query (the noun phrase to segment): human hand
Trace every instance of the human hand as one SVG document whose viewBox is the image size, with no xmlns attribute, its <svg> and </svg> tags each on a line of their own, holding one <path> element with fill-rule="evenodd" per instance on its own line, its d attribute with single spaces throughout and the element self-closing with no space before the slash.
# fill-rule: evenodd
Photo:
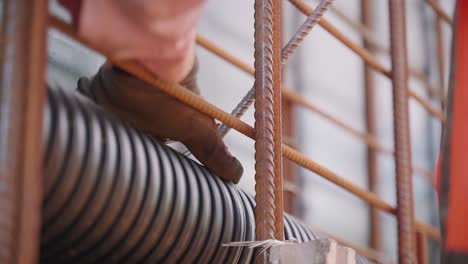
<svg viewBox="0 0 468 264">
<path fill-rule="evenodd" d="M 59 0 L 70 9 L 76 2 L 80 2 L 80 13 L 75 15 L 75 22 L 78 28 L 78 34 L 90 44 L 104 51 L 115 60 L 137 60 L 159 78 L 168 82 L 178 83 L 188 74 L 194 63 L 196 27 L 198 19 L 201 13 L 205 0 L 80 0 Z"/>
<path fill-rule="evenodd" d="M 199 112 L 131 75 L 109 65 L 104 65 L 90 82 L 87 78 L 81 78 L 78 85 L 78 90 L 121 119 L 151 135 L 163 140 L 170 139 L 182 142 L 193 154 L 196 158 L 215 174 L 227 181 L 238 182 L 243 172 L 242 166 L 238 160 L 230 154 L 219 133 L 213 119 L 205 114 Z M 180 84 L 193 92 L 199 93 L 196 83 L 196 65 Z"/>
</svg>

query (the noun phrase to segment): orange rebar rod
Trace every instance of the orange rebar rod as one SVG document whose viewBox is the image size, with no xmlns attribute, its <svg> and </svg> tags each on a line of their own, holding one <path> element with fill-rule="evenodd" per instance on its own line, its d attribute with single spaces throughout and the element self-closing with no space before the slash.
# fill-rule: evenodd
<svg viewBox="0 0 468 264">
<path fill-rule="evenodd" d="M 331 7 L 330 9 L 332 13 L 333 13 L 342 20 L 363 37 L 364 40 L 368 43 L 368 48 L 372 48 L 376 52 L 380 52 L 389 55 L 390 52 L 388 48 L 385 47 L 377 41 L 377 39 L 369 29 L 368 26 L 353 20 L 341 11 L 335 7 Z M 410 66 L 409 70 L 410 76 L 422 83 L 431 96 L 435 97 L 443 103 L 444 103 L 445 99 L 444 93 L 441 92 L 441 88 L 436 88 L 430 81 L 424 73 L 417 69 Z M 367 49 L 367 47 L 363 48 Z"/>
<path fill-rule="evenodd" d="M 85 40 L 79 37 L 71 26 L 67 25 L 56 18 L 51 16 L 49 19 L 49 25 L 71 38 L 95 50 L 108 58 L 111 63 L 134 75 L 144 81 L 152 85 L 178 100 L 199 111 L 224 123 L 241 133 L 252 139 L 255 139 L 255 132 L 253 128 L 239 119 L 232 116 L 216 106 L 206 101 L 201 97 L 177 84 L 169 84 L 159 79 L 139 64 L 135 62 L 121 61 L 116 61 L 106 55 L 106 52 L 90 44 Z M 314 172 L 318 175 L 330 181 L 348 191 L 354 194 L 359 198 L 384 211 L 396 215 L 396 209 L 379 198 L 374 194 L 357 186 L 315 162 L 309 159 L 304 155 L 284 144 L 282 146 L 282 153 L 284 157 Z M 436 241 L 440 241 L 440 235 L 434 227 L 418 221 L 416 225 L 417 230 L 428 235 L 428 237 Z"/>
<path fill-rule="evenodd" d="M 306 100 L 296 92 L 285 85 L 283 85 L 282 92 L 284 99 L 288 100 L 307 109 L 316 113 L 332 123 L 350 133 L 354 136 L 364 141 L 367 145 L 383 154 L 390 155 L 394 155 L 394 149 L 385 146 L 376 138 L 368 133 L 359 131 L 351 126 L 322 110 L 318 107 Z M 247 64 L 241 61 L 213 43 L 199 35 L 197 38 L 197 43 L 202 47 L 235 66 L 241 70 L 248 74 L 253 75 L 254 69 Z M 415 165 L 414 172 L 422 176 L 432 183 L 432 173 L 426 169 Z"/>
<path fill-rule="evenodd" d="M 371 67 L 376 71 L 380 73 L 389 78 L 391 78 L 391 72 L 388 70 L 381 64 L 378 61 L 369 51 L 361 47 L 353 42 L 337 29 L 329 23 L 326 19 L 319 20 L 319 25 L 320 25 L 331 34 L 349 48 L 360 57 Z M 422 98 L 411 90 L 409 90 L 409 96 L 413 98 L 417 102 L 424 108 L 434 117 L 444 122 L 444 117 L 443 113 Z M 295 6 L 299 10 L 306 15 L 310 15 L 313 11 L 308 5 L 300 0 L 289 0 L 289 2 Z"/>
<path fill-rule="evenodd" d="M 434 0 L 426 0 L 426 2 L 434 11 L 440 18 L 450 25 L 454 24 L 451 18 L 442 8 L 439 4 L 439 3 Z"/>
</svg>

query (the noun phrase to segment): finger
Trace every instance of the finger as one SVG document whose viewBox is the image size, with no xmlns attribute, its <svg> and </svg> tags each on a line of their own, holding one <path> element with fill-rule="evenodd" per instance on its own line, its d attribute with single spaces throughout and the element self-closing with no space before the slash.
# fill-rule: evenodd
<svg viewBox="0 0 468 264">
<path fill-rule="evenodd" d="M 81 93 L 80 94 L 85 96 L 94 101 L 96 101 L 96 97 L 94 93 L 91 88 L 91 82 L 88 78 L 84 77 L 83 77 L 78 80 L 77 88 L 77 92 Z"/>
<path fill-rule="evenodd" d="M 243 173 L 243 168 L 240 162 L 230 154 L 216 129 L 213 129 L 213 126 L 209 125 L 197 124 L 195 133 L 193 138 L 183 142 L 196 158 L 215 174 L 224 180 L 238 183 Z"/>
</svg>

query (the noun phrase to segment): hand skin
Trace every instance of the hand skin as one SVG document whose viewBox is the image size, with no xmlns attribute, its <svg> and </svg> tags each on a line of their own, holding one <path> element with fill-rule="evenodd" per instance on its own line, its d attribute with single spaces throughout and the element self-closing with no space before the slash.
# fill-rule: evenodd
<svg viewBox="0 0 468 264">
<path fill-rule="evenodd" d="M 196 82 L 195 47 L 196 25 L 205 0 L 82 0 L 78 20 L 74 14 L 80 36 L 90 43 L 104 50 L 115 60 L 136 60 L 162 80 L 168 82 L 179 83 L 193 92 L 199 93 Z M 213 118 L 203 114 L 178 101 L 148 84 L 106 63 L 91 81 L 84 78 L 79 80 L 78 90 L 116 116 L 149 134 L 162 140 L 171 139 L 179 141 L 186 145 L 196 158 L 222 179 L 237 183 L 242 175 L 243 169 L 239 161 L 229 153 L 218 131 Z"/>
<path fill-rule="evenodd" d="M 195 46 L 196 28 L 205 0 L 82 0 L 80 15 L 78 21 L 78 34 L 91 44 L 103 48 L 113 59 L 122 60 L 136 60 L 161 79 L 168 82 L 177 83 L 184 79 L 193 67 L 195 58 Z"/>
</svg>

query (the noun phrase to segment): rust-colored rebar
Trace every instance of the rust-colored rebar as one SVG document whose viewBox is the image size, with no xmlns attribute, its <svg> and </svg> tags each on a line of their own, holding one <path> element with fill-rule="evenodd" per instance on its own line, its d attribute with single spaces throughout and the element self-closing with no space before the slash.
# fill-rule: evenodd
<svg viewBox="0 0 468 264">
<path fill-rule="evenodd" d="M 45 82 L 45 75 L 47 6 L 48 1 L 42 0 L 8 0 L 3 2 L 2 19 L 1 25 L 2 41 L 0 48 L 0 141 L 0 263 L 38 263 L 41 221 L 42 179 L 42 153 L 41 149 L 42 113 L 46 95 Z"/>
<path fill-rule="evenodd" d="M 283 169 L 283 211 L 296 216 L 296 197 L 298 193 L 296 189 L 297 177 L 297 169 L 295 164 L 287 159 L 283 159 L 282 165 Z M 281 99 L 282 108 L 281 106 L 282 124 L 282 142 L 285 144 L 296 148 L 295 133 L 295 123 L 296 121 L 291 102 Z M 284 37 L 283 33 L 286 27 L 285 19 L 282 19 L 281 24 L 282 33 L 280 38 L 281 42 L 280 49 L 283 45 Z M 285 2 L 281 1 L 281 10 L 282 18 L 284 18 L 286 10 L 283 7 Z M 282 72 L 281 78 L 282 83 L 285 83 L 284 67 L 281 72 Z M 293 186 L 293 188 L 288 188 L 289 186 Z"/>
<path fill-rule="evenodd" d="M 274 114 L 273 45 L 273 0 L 255 0 L 254 8 L 255 26 L 255 60 L 254 64 L 255 72 L 255 139 L 255 189 L 256 193 L 255 197 L 256 203 L 255 211 L 256 233 L 256 240 L 262 240 L 275 239 L 275 161 L 274 144 L 275 146 Z"/>
<path fill-rule="evenodd" d="M 425 234 L 420 232 L 418 232 L 416 233 L 417 253 L 417 263 L 420 264 L 428 264 L 429 262 L 429 258 L 428 260 L 429 255 L 428 248 L 427 238 Z"/>
<path fill-rule="evenodd" d="M 371 53 L 378 52 L 390 55 L 390 50 L 382 45 L 377 39 L 370 29 L 369 30 L 370 25 L 365 25 L 353 20 L 341 11 L 335 7 L 331 7 L 330 10 L 333 13 L 351 27 L 357 33 L 361 35 L 366 43 L 367 47 L 363 47 L 371 52 Z M 409 64 L 409 72 L 410 76 L 414 78 L 423 84 L 426 90 L 433 96 L 439 99 L 443 103 L 445 99 L 444 93 L 440 91 L 441 87 L 435 87 L 430 81 L 424 73 L 417 69 L 412 67 Z"/>
<path fill-rule="evenodd" d="M 383 53 L 389 53 L 389 49 L 384 46 L 378 41 L 376 37 L 370 29 L 370 26 L 365 24 L 364 22 L 360 23 L 360 22 L 354 20 L 347 15 L 335 6 L 330 7 L 330 12 L 332 13 L 348 25 L 352 29 L 357 33 L 362 36 L 362 37 L 371 47 L 366 49 L 371 49 L 376 52 Z"/>
<path fill-rule="evenodd" d="M 291 39 L 285 46 L 281 51 L 281 62 L 283 66 L 287 62 L 289 58 L 296 50 L 302 42 L 307 35 L 320 20 L 325 12 L 333 2 L 335 0 L 322 0 L 318 7 L 311 13 L 295 34 Z M 236 117 L 241 117 L 247 110 L 253 102 L 254 88 L 253 86 L 233 110 L 230 114 Z M 220 128 L 220 133 L 223 137 L 229 130 L 229 128 L 223 125 Z M 244 66 L 242 62 L 239 66 Z"/>
<path fill-rule="evenodd" d="M 376 71 L 380 73 L 389 78 L 391 78 L 391 72 L 388 70 L 367 50 L 354 43 L 325 19 L 321 19 L 318 23 L 327 31 L 349 48 L 360 57 L 371 67 Z M 434 117 L 443 122 L 444 120 L 444 116 L 442 112 L 432 105 L 426 101 L 420 96 L 415 93 L 409 88 L 409 96 L 417 102 L 425 109 Z M 307 4 L 300 0 L 289 0 L 289 2 L 295 6 L 299 10 L 306 15 L 310 15 L 313 11 Z"/>
<path fill-rule="evenodd" d="M 435 23 L 436 35 L 437 56 L 437 60 L 439 85 L 439 92 L 443 97 L 445 94 L 445 89 L 444 91 L 445 83 L 445 54 L 443 38 L 444 34 L 442 26 L 442 19 L 438 16 L 436 16 L 434 23 Z M 441 105 L 442 109 L 445 109 L 445 102 L 443 101 L 442 100 Z"/>
<path fill-rule="evenodd" d="M 412 176 L 410 129 L 409 122 L 408 81 L 408 72 L 406 38 L 405 0 L 389 0 L 390 35 L 392 70 L 393 98 L 394 134 L 395 154 L 396 180 L 397 219 L 398 233 L 398 245 L 399 263 L 406 264 L 415 263 L 415 239 Z"/>
<path fill-rule="evenodd" d="M 170 84 L 160 80 L 136 62 L 125 62 L 113 60 L 112 58 L 108 57 L 111 63 L 136 76 L 142 80 L 154 86 L 169 95 L 191 107 L 226 124 L 241 133 L 252 139 L 255 139 L 255 132 L 253 128 L 239 119 L 230 115 L 219 108 L 207 102 L 199 96 L 176 84 Z M 382 210 L 392 214 L 396 214 L 396 209 L 380 199 L 374 194 L 357 186 L 341 177 L 295 150 L 283 144 L 282 149 L 283 156 L 299 165 L 312 171 L 348 191 L 354 193 L 357 197 Z M 106 52 L 90 44 L 85 40 L 79 37 L 73 28 L 65 24 L 56 18 L 50 16 L 49 21 L 51 26 L 70 37 L 106 56 Z M 431 226 L 420 222 L 416 222 L 416 229 L 436 241 L 440 242 L 440 235 L 436 229 Z"/>
<path fill-rule="evenodd" d="M 282 95 L 284 99 L 292 102 L 296 105 L 298 105 L 318 114 L 330 122 L 346 131 L 358 138 L 368 145 L 374 150 L 386 155 L 394 155 L 394 151 L 393 149 L 383 145 L 378 139 L 368 133 L 359 131 L 348 124 L 342 121 L 309 102 L 292 89 L 283 84 Z M 254 69 L 245 63 L 242 62 L 235 57 L 229 54 L 224 50 L 201 36 L 198 36 L 197 41 L 199 45 L 221 58 L 232 64 L 248 74 L 253 75 Z M 414 173 L 422 176 L 432 182 L 432 172 L 418 166 L 414 166 Z M 243 100 L 247 100 L 248 96 L 247 94 Z M 247 107 L 247 104 L 238 104 Z"/>
<path fill-rule="evenodd" d="M 296 144 L 295 139 L 295 128 L 294 130 L 295 118 L 293 112 L 293 107 L 291 102 L 287 100 L 282 100 L 282 110 L 283 116 L 282 120 L 283 130 L 283 140 L 284 144 L 288 145 L 295 148 Z M 292 186 L 297 183 L 296 174 L 297 170 L 294 163 L 288 160 L 283 160 L 283 177 L 285 182 L 290 182 Z M 283 194 L 284 207 L 284 211 L 295 216 L 296 212 L 295 208 L 296 200 L 296 193 L 290 190 L 285 188 Z"/>
<path fill-rule="evenodd" d="M 322 0 L 312 14 L 308 16 L 306 20 L 294 35 L 288 42 L 284 47 L 281 53 L 282 60 L 282 64 L 285 64 L 293 53 L 294 53 L 305 38 L 316 24 L 317 24 L 334 1 L 335 0 Z"/>
<path fill-rule="evenodd" d="M 447 23 L 447 24 L 452 25 L 453 22 L 451 18 L 442 8 L 437 1 L 433 0 L 426 0 L 426 2 L 434 11 L 441 19 Z"/>
<path fill-rule="evenodd" d="M 272 55 L 273 61 L 273 87 L 274 95 L 273 99 L 274 105 L 274 162 L 275 192 L 275 238 L 280 241 L 284 240 L 283 206 L 283 168 L 282 145 L 282 105 L 281 90 L 282 82 L 281 51 L 282 43 L 281 38 L 282 34 L 281 4 L 281 0 L 273 0 L 273 51 Z"/>
<path fill-rule="evenodd" d="M 372 137 L 376 137 L 377 131 L 377 123 L 376 111 L 377 113 L 375 98 L 375 81 L 372 69 L 364 64 L 364 69 L 363 74 L 364 80 L 365 108 L 366 130 Z M 367 149 L 367 171 L 368 187 L 371 192 L 377 193 L 378 189 L 378 175 L 377 152 L 372 147 L 368 146 Z M 369 207 L 369 216 L 370 224 L 369 229 L 370 241 L 369 243 L 372 249 L 381 250 L 381 237 L 379 213 L 374 207 Z M 361 21 L 366 29 L 371 29 L 373 24 L 373 0 L 361 0 Z M 363 37 L 363 46 L 371 52 L 374 50 L 374 46 Z"/>
</svg>

